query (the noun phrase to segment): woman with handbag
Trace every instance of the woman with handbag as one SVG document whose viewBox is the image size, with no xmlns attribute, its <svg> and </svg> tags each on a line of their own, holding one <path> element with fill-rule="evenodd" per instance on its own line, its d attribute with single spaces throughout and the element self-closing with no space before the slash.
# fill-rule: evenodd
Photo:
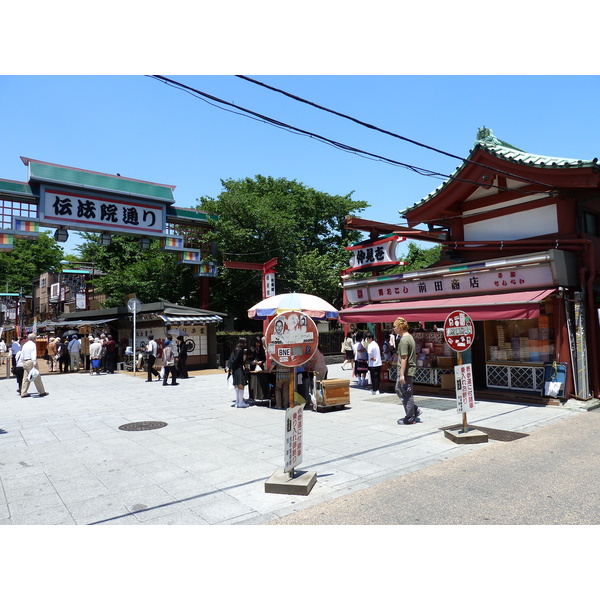
<svg viewBox="0 0 600 600">
<path fill-rule="evenodd" d="M 175 357 L 172 346 L 172 343 L 170 339 L 165 339 L 162 356 L 163 366 L 164 367 L 163 386 L 166 386 L 169 374 L 171 374 L 171 385 L 180 385 L 176 382 L 177 372 L 175 365 Z"/>
<path fill-rule="evenodd" d="M 348 362 L 350 365 L 350 370 L 353 370 L 354 366 L 354 354 L 353 341 L 352 337 L 349 333 L 344 340 L 342 344 L 341 351 L 344 356 L 344 361 L 342 364 L 342 370 L 346 370 L 345 366 Z"/>
<path fill-rule="evenodd" d="M 245 338 L 239 338 L 236 347 L 230 356 L 228 370 L 233 379 L 233 383 L 236 396 L 235 406 L 239 408 L 245 408 L 249 406 L 244 400 L 244 389 L 248 382 L 246 371 L 247 371 L 247 360 L 246 356 L 247 352 L 247 343 Z"/>
</svg>

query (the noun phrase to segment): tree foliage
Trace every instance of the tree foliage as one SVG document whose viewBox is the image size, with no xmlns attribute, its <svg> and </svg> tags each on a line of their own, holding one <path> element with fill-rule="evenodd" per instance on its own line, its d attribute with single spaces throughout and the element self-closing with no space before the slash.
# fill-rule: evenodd
<svg viewBox="0 0 600 600">
<path fill-rule="evenodd" d="M 178 259 L 176 253 L 164 252 L 160 250 L 158 241 L 153 241 L 150 250 L 141 250 L 136 239 L 124 236 L 112 236 L 111 244 L 105 247 L 98 244 L 98 234 L 82 233 L 85 242 L 77 247 L 82 261 L 94 263 L 95 269 L 103 273 L 95 282 L 96 288 L 107 296 L 107 301 L 102 305 L 106 308 L 122 306 L 126 295 L 135 294 L 145 303 L 163 300 L 193 306 L 198 306 L 198 279 L 193 276 L 192 270 L 189 266 L 176 264 Z"/>
<path fill-rule="evenodd" d="M 220 260 L 240 261 L 263 264 L 276 257 L 276 290 L 278 294 L 294 291 L 314 294 L 336 305 L 341 306 L 340 270 L 347 267 L 348 256 L 343 247 L 356 243 L 362 235 L 358 232 L 344 229 L 346 215 L 355 215 L 369 206 L 366 202 L 353 200 L 350 193 L 344 196 L 332 195 L 309 188 L 294 180 L 257 175 L 254 179 L 221 180 L 223 190 L 217 198 L 200 197 L 197 208 L 219 217 L 214 229 L 209 235 L 216 243 Z M 261 271 L 222 269 L 213 286 L 212 306 L 239 318 L 245 318 L 247 309 L 261 300 Z"/>
<path fill-rule="evenodd" d="M 437 245 L 427 248 L 422 247 L 414 242 L 409 242 L 406 255 L 401 256 L 399 260 L 408 262 L 407 266 L 402 266 L 398 272 L 407 272 L 425 269 L 430 267 L 440 260 L 441 245 Z"/>
<path fill-rule="evenodd" d="M 61 268 L 60 262 L 63 258 L 63 249 L 47 232 L 41 232 L 39 237 L 30 239 L 22 238 L 15 239 L 13 251 L 9 252 L 0 252 L 0 291 L 17 292 L 22 288 L 25 294 L 32 294 L 32 281 L 42 273 L 49 271 L 59 272 Z"/>
</svg>

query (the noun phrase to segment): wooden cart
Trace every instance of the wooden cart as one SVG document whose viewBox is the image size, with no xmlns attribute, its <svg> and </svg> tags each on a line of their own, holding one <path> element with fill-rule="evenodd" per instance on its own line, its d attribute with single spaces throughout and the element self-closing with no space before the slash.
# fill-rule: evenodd
<svg viewBox="0 0 600 600">
<path fill-rule="evenodd" d="M 350 394 L 349 387 L 350 381 L 347 379 L 329 379 L 317 382 L 316 395 L 316 411 L 323 410 L 327 408 L 346 405 L 350 403 Z"/>
</svg>

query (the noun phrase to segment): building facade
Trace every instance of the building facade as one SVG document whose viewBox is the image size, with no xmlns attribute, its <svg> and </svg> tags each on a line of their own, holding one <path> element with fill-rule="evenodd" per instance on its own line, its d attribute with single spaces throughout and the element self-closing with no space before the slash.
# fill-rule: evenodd
<svg viewBox="0 0 600 600">
<path fill-rule="evenodd" d="M 443 249 L 440 262 L 429 269 L 389 276 L 381 274 L 360 282 L 349 280 L 343 284 L 348 305 L 339 315 L 344 322 L 392 323 L 398 315 L 417 322 L 442 322 L 452 310 L 464 310 L 475 322 L 475 335 L 468 361 L 472 363 L 476 388 L 516 391 L 547 396 L 549 380 L 561 382 L 560 399 L 588 400 L 600 395 L 598 372 L 600 334 L 598 324 L 600 272 L 600 170 L 596 159 L 588 160 L 555 158 L 528 153 L 496 138 L 488 128 L 482 128 L 467 159 L 446 182 L 418 203 L 403 211 L 409 228 L 395 230 L 410 239 L 409 229 L 424 225 L 429 236 L 436 236 Z M 435 385 L 437 378 L 430 373 L 429 381 Z"/>
</svg>

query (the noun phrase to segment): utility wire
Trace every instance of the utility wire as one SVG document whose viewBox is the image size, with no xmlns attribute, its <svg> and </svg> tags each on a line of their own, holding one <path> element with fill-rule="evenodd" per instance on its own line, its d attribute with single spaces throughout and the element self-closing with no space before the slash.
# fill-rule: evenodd
<svg viewBox="0 0 600 600">
<path fill-rule="evenodd" d="M 317 109 L 325 111 L 353 122 L 365 127 L 421 147 L 461 161 L 480 166 L 503 175 L 509 175 L 514 178 L 531 183 L 548 187 L 547 184 L 523 177 L 515 175 L 511 173 L 458 156 L 398 134 L 394 133 L 340 112 L 328 108 L 315 103 L 280 89 L 246 76 L 240 75 L 236 75 L 236 77 L 281 94 L 299 102 L 307 104 Z"/>
<path fill-rule="evenodd" d="M 250 117 L 289 131 L 310 137 L 348 152 L 374 160 L 378 160 L 396 166 L 402 167 L 421 175 L 447 180 L 451 179 L 480 186 L 481 183 L 451 175 L 441 173 L 394 160 L 376 154 L 361 150 L 308 131 L 303 130 L 234 104 L 160 75 L 152 75 L 151 77 L 168 85 L 182 90 L 194 97 L 198 96 L 206 102 L 205 98 L 235 108 L 236 110 L 222 109 L 244 116 L 252 115 Z M 507 187 L 491 184 L 485 187 L 495 188 L 501 191 L 514 191 Z M 524 194 L 531 193 L 540 193 L 537 191 L 523 191 Z M 214 106 L 211 102 L 207 102 Z"/>
</svg>

